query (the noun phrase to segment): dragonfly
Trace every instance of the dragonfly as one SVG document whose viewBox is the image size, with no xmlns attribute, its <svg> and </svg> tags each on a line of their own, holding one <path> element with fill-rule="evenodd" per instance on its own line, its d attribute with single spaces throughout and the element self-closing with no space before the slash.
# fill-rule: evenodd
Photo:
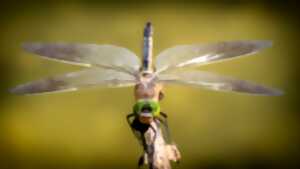
<svg viewBox="0 0 300 169">
<path fill-rule="evenodd" d="M 230 41 L 202 44 L 179 45 L 164 50 L 157 55 L 155 61 L 153 58 L 153 27 L 151 23 L 147 21 L 143 35 L 143 53 L 142 60 L 133 52 L 126 48 L 113 45 L 82 44 L 74 43 L 24 43 L 22 46 L 26 51 L 40 56 L 46 59 L 82 66 L 86 68 L 79 71 L 50 77 L 16 86 L 10 90 L 13 93 L 23 95 L 43 94 L 48 93 L 74 91 L 85 88 L 95 86 L 110 87 L 114 88 L 119 87 L 134 87 L 134 95 L 136 102 L 133 108 L 133 112 L 127 116 L 127 120 L 132 130 L 138 138 L 143 146 L 145 153 L 139 160 L 139 166 L 148 163 L 151 169 L 167 169 L 171 167 L 166 161 L 165 165 L 158 164 L 159 158 L 155 159 L 154 156 L 159 157 L 165 157 L 166 160 L 179 161 L 180 154 L 176 146 L 171 140 L 167 122 L 167 115 L 160 111 L 160 107 L 159 103 L 164 97 L 163 89 L 166 84 L 174 84 L 192 86 L 217 91 L 234 92 L 259 95 L 276 96 L 283 94 L 281 90 L 268 87 L 248 81 L 234 78 L 196 69 L 199 66 L 215 63 L 253 54 L 271 46 L 273 42 L 264 40 Z M 149 138 L 145 137 L 148 133 L 153 142 L 149 145 Z M 155 151 L 155 145 L 157 150 L 163 147 L 164 151 Z"/>
</svg>

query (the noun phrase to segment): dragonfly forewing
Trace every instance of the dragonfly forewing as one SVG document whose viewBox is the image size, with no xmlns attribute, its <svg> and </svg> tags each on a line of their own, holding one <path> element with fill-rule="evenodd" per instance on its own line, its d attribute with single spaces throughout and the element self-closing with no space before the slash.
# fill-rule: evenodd
<svg viewBox="0 0 300 169">
<path fill-rule="evenodd" d="M 245 93 L 252 94 L 263 95 L 267 95 L 274 96 L 283 94 L 283 92 L 277 89 L 263 86 L 249 81 L 235 79 L 233 78 L 202 71 L 173 71 L 175 72 L 170 72 L 162 74 L 159 75 L 159 81 L 164 82 L 162 83 L 180 84 L 196 86 L 217 91 L 228 91 Z"/>
<path fill-rule="evenodd" d="M 96 86 L 109 87 L 123 87 L 135 85 L 136 81 L 135 77 L 131 75 L 121 72 L 113 70 L 97 68 L 91 68 L 80 71 L 69 73 L 62 75 L 55 76 L 44 79 L 39 80 L 20 85 L 10 90 L 12 93 L 19 94 L 35 94 L 44 93 L 57 92 L 72 91 L 77 90 L 84 87 Z"/>
<path fill-rule="evenodd" d="M 88 67 L 92 66 L 96 66 L 104 68 L 111 69 L 133 73 L 138 70 L 140 66 L 140 62 L 137 56 L 132 52 L 126 48 L 110 45 L 83 44 L 76 44 L 54 43 L 25 43 L 21 46 L 27 51 L 44 57 L 45 58 L 67 63 L 79 65 Z"/>
<path fill-rule="evenodd" d="M 193 66 L 197 66 L 216 62 L 231 59 L 235 57 L 249 55 L 257 52 L 267 47 L 269 47 L 273 44 L 269 41 L 233 41 L 231 42 L 221 42 L 213 44 L 208 44 L 182 45 L 173 47 L 165 50 L 158 55 L 156 59 L 156 66 L 157 72 L 162 72 L 171 69 L 183 67 Z"/>
</svg>

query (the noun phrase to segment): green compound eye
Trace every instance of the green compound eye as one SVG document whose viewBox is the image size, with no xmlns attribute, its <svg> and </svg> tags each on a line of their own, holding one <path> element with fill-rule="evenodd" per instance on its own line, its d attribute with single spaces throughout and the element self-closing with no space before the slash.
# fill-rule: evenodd
<svg viewBox="0 0 300 169">
<path fill-rule="evenodd" d="M 134 113 L 138 115 L 139 114 L 146 110 L 151 112 L 150 113 L 155 117 L 158 117 L 160 114 L 160 106 L 158 102 L 153 100 L 138 100 L 136 104 L 134 105 L 133 109 Z"/>
</svg>

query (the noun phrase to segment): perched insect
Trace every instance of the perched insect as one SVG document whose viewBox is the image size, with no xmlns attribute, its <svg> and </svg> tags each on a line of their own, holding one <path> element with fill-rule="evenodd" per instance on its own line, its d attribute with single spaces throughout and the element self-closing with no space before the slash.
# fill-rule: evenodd
<svg viewBox="0 0 300 169">
<path fill-rule="evenodd" d="M 241 41 L 223 42 L 212 44 L 201 44 L 176 46 L 165 50 L 157 55 L 155 65 L 152 64 L 153 30 L 151 23 L 147 23 L 144 32 L 144 38 L 143 59 L 141 64 L 136 55 L 127 49 L 120 47 L 109 45 L 81 44 L 47 43 L 26 43 L 22 46 L 26 51 L 37 54 L 49 59 L 82 66 L 89 68 L 80 71 L 52 77 L 17 86 L 11 90 L 12 93 L 21 94 L 34 94 L 67 91 L 73 91 L 81 88 L 93 86 L 114 87 L 120 87 L 135 86 L 134 91 L 136 102 L 133 109 L 133 113 L 127 116 L 128 123 L 140 141 L 146 153 L 140 159 L 139 166 L 147 162 L 150 169 L 166 169 L 170 168 L 169 160 L 178 161 L 180 158 L 180 154 L 176 146 L 171 139 L 167 123 L 167 115 L 160 111 L 159 101 L 164 97 L 162 90 L 164 84 L 180 84 L 196 86 L 218 91 L 227 91 L 240 92 L 261 95 L 281 95 L 282 91 L 272 88 L 270 88 L 247 81 L 239 80 L 207 72 L 195 70 L 185 69 L 231 59 L 235 57 L 253 54 L 271 45 L 271 41 Z"/>
</svg>

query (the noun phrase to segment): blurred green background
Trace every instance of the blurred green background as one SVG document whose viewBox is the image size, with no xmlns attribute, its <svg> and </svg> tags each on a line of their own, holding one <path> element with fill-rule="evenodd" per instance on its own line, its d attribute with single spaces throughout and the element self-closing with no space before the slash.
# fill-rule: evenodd
<svg viewBox="0 0 300 169">
<path fill-rule="evenodd" d="M 299 88 L 299 25 L 300 18 L 296 3 L 289 1 L 208 1 L 188 2 L 171 1 L 163 3 L 159 1 L 145 2 L 125 1 L 115 2 L 81 1 L 72 1 L 12 2 L 1 3 L 0 11 L 0 62 L 1 66 L 0 101 L 0 169 L 28 169 L 49 168 L 62 169 L 135 168 L 141 149 L 126 123 L 125 115 L 130 112 L 134 103 L 133 88 L 107 89 L 99 88 L 70 93 L 33 96 L 15 96 L 6 92 L 10 88 L 21 83 L 48 76 L 78 70 L 80 67 L 45 60 L 21 50 L 20 43 L 27 41 L 52 42 L 73 42 L 107 44 L 113 44 L 126 47 L 140 55 L 142 43 L 142 31 L 146 21 L 152 21 L 155 27 L 154 42 L 154 53 L 157 54 L 164 49 L 175 45 L 233 40 L 264 39 L 274 41 L 273 47 L 253 56 L 221 63 L 214 64 L 198 68 L 257 82 L 282 89 L 287 93 L 282 97 L 268 97 L 216 92 L 181 86 L 167 86 L 166 97 L 162 104 L 162 110 L 169 114 L 171 131 L 183 157 L 180 165 L 173 168 L 190 169 L 218 169 L 237 168 L 241 169 L 268 168 L 299 168 L 300 147 Z"/>
</svg>

